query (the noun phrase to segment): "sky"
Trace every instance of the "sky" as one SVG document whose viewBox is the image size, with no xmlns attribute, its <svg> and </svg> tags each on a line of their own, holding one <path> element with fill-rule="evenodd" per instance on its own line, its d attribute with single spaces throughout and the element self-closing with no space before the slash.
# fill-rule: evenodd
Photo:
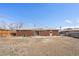
<svg viewBox="0 0 79 59">
<path fill-rule="evenodd" d="M 4 22 L 4 21 L 8 23 L 13 22 L 23 22 L 24 24 L 24 26 L 29 27 L 34 27 L 32 26 L 41 27 L 50 27 L 54 28 L 59 27 L 66 27 L 70 26 L 68 27 L 72 26 L 70 27 L 75 26 L 79 26 L 79 4 L 75 3 L 76 4 L 71 3 L 73 4 L 69 3 L 68 5 L 68 3 L 64 4 L 63 2 L 63 4 L 61 3 L 57 4 L 59 3 L 24 3 L 26 4 L 22 3 L 14 3 L 16 4 L 10 3 L 3 3 L 1 4 L 0 2 L 0 22 Z"/>
</svg>

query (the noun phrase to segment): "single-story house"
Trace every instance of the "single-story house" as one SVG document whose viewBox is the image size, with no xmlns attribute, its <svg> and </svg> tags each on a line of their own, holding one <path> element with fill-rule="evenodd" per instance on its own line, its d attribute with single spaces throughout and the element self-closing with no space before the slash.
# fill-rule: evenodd
<svg viewBox="0 0 79 59">
<path fill-rule="evenodd" d="M 58 36 L 59 34 L 59 33 L 58 29 L 46 28 L 29 28 L 25 29 L 20 29 L 16 30 L 16 36 L 25 36 L 23 37 L 28 36 Z"/>
</svg>

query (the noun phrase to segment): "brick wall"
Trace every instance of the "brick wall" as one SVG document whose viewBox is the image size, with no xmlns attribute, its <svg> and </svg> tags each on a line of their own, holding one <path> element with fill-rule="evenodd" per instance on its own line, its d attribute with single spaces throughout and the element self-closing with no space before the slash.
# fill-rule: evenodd
<svg viewBox="0 0 79 59">
<path fill-rule="evenodd" d="M 16 32 L 16 36 L 33 36 L 33 32 L 30 30 L 17 30 Z"/>
</svg>

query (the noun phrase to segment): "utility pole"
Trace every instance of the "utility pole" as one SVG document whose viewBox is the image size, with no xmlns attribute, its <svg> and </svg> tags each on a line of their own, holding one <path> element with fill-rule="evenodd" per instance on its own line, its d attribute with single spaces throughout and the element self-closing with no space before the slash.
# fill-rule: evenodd
<svg viewBox="0 0 79 59">
<path fill-rule="evenodd" d="M 60 32 L 61 30 L 61 25 L 60 27 Z"/>
<path fill-rule="evenodd" d="M 36 29 L 33 29 L 33 35 L 35 36 L 36 35 L 35 30 Z M 36 27 L 35 23 L 34 25 L 34 28 Z"/>
</svg>

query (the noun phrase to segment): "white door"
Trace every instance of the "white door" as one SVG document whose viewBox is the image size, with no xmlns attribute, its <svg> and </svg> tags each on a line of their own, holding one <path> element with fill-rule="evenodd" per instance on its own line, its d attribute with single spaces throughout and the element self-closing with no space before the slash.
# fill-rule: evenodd
<svg viewBox="0 0 79 59">
<path fill-rule="evenodd" d="M 50 36 L 52 36 L 52 33 L 50 33 Z"/>
</svg>

